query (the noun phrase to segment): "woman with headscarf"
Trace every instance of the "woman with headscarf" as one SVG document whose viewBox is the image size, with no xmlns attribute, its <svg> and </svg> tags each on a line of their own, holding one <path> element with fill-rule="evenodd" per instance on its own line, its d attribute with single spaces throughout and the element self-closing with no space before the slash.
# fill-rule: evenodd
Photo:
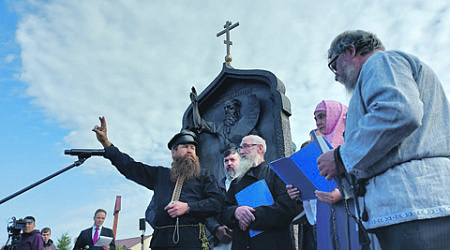
<svg viewBox="0 0 450 250">
<path fill-rule="evenodd" d="M 318 198 L 317 207 L 317 249 L 361 249 L 358 239 L 357 225 L 353 218 L 348 215 L 345 206 L 345 202 L 338 188 L 331 192 L 315 191 L 316 197 Z M 328 100 L 324 100 L 317 105 L 314 114 L 317 129 L 324 138 L 334 148 L 340 145 L 344 142 L 343 134 L 345 130 L 345 122 L 347 110 L 346 106 L 336 101 Z"/>
<path fill-rule="evenodd" d="M 303 203 L 309 222 L 316 225 L 316 229 L 317 249 L 361 249 L 358 238 L 357 225 L 355 221 L 346 213 L 345 202 L 337 186 L 332 192 L 314 191 L 318 200 L 303 201 Z M 345 130 L 345 122 L 347 110 L 346 106 L 336 101 L 328 100 L 324 100 L 317 105 L 313 115 L 316 122 L 316 128 L 315 132 L 317 136 L 323 136 L 326 141 L 334 148 L 340 145 L 344 142 L 343 134 Z M 299 191 L 289 185 L 288 192 L 292 198 L 296 197 Z M 354 212 L 354 202 L 352 200 L 348 207 Z"/>
<path fill-rule="evenodd" d="M 344 105 L 339 102 L 331 100 L 324 100 L 317 105 L 314 114 L 314 118 L 316 122 L 316 134 L 323 136 L 326 141 L 329 142 L 332 147 L 335 148 L 343 143 L 344 139 L 343 135 L 345 130 L 345 123 L 346 115 L 348 108 Z M 342 199 L 339 189 L 335 189 L 333 192 L 329 192 L 315 191 L 317 198 L 323 202 L 330 204 L 336 203 Z"/>
<path fill-rule="evenodd" d="M 333 192 L 327 192 L 315 191 L 316 196 L 319 200 L 317 207 L 317 215 L 318 249 L 381 249 L 375 235 L 370 234 L 371 245 L 360 246 L 359 240 L 358 227 L 356 221 L 348 214 L 347 209 L 355 216 L 355 203 L 352 197 L 343 200 L 340 189 L 335 189 Z M 345 122 L 348 107 L 336 101 L 329 100 L 325 100 L 318 104 L 314 112 L 317 129 L 333 148 L 343 144 L 344 140 Z"/>
</svg>

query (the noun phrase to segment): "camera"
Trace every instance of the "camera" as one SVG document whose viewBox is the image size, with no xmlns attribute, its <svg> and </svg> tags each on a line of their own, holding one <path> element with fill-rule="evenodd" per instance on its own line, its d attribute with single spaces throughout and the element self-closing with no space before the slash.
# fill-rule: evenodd
<svg viewBox="0 0 450 250">
<path fill-rule="evenodd" d="M 12 217 L 10 223 L 9 221 L 10 226 L 7 227 L 7 231 L 10 233 L 14 234 L 19 233 L 20 235 L 20 231 L 24 228 L 25 228 L 27 221 L 23 219 L 17 219 L 14 217 Z"/>
<path fill-rule="evenodd" d="M 6 244 L 8 246 L 7 247 L 3 249 L 16 249 L 17 245 L 21 238 L 21 232 L 26 226 L 27 222 L 31 222 L 31 220 L 19 219 L 14 218 L 16 217 L 12 217 L 8 223 L 7 229 L 8 235 L 8 240 Z M 8 245 L 9 240 L 11 240 L 11 245 Z"/>
</svg>

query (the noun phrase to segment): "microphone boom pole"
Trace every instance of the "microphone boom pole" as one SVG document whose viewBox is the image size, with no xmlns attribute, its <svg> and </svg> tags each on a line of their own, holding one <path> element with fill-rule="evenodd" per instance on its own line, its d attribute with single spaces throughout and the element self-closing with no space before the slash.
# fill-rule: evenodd
<svg viewBox="0 0 450 250">
<path fill-rule="evenodd" d="M 79 159 L 69 166 L 59 171 L 54 173 L 55 174 L 50 175 L 43 179 L 35 183 L 30 185 L 15 193 L 1 200 L 0 199 L 0 204 L 1 204 L 25 192 L 46 181 L 51 179 L 56 176 L 74 167 L 79 166 L 84 163 L 85 160 L 91 156 L 92 155 L 88 155 L 84 154 L 78 156 Z"/>
</svg>

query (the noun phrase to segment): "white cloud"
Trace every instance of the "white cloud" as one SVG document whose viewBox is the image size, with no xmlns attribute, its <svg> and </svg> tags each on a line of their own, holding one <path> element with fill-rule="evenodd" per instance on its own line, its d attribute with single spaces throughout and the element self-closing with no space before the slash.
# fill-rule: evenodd
<svg viewBox="0 0 450 250">
<path fill-rule="evenodd" d="M 315 126 L 312 113 L 317 103 L 324 99 L 333 99 L 346 103 L 348 99 L 342 86 L 336 83 L 326 64 L 326 52 L 331 41 L 338 33 L 348 29 L 365 29 L 377 33 L 388 49 L 400 49 L 420 56 L 436 70 L 448 93 L 450 78 L 448 52 L 450 41 L 448 34 L 450 12 L 449 3 L 443 0 L 431 3 L 419 1 L 349 1 L 345 2 L 329 1 L 314 2 L 300 1 L 228 1 L 224 2 L 176 1 L 77 1 L 61 0 L 47 2 L 33 1 L 33 12 L 23 12 L 17 32 L 17 40 L 21 47 L 23 68 L 21 79 L 29 85 L 27 92 L 35 104 L 43 108 L 48 117 L 71 131 L 63 140 L 74 147 L 101 147 L 91 130 L 98 121 L 98 116 L 106 116 L 111 141 L 138 160 L 157 165 L 169 165 L 170 155 L 166 147 L 168 139 L 181 128 L 181 119 L 189 103 L 190 87 L 194 85 L 200 93 L 220 72 L 225 54 L 224 37 L 215 37 L 226 21 L 240 22 L 240 26 L 231 32 L 233 65 L 237 69 L 264 69 L 273 72 L 286 86 L 286 95 L 292 103 L 291 129 L 294 141 L 299 145 L 308 138 L 308 132 Z M 123 211 L 119 220 L 121 228 L 119 238 L 134 237 L 138 226 L 137 222 L 149 201 L 148 192 L 127 181 L 100 191 L 103 198 L 94 204 L 80 204 L 78 208 L 69 209 L 60 217 L 68 218 L 65 226 L 79 230 L 90 225 L 92 213 L 97 207 L 110 207 L 113 191 L 124 190 Z M 115 171 L 104 159 L 94 159 L 86 163 L 85 174 L 111 173 Z"/>
</svg>

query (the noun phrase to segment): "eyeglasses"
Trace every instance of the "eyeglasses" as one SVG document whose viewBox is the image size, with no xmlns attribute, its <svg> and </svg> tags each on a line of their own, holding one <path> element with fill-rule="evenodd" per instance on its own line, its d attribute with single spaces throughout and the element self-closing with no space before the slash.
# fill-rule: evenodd
<svg viewBox="0 0 450 250">
<path fill-rule="evenodd" d="M 336 61 L 340 55 L 336 55 L 328 64 L 329 69 L 336 75 L 337 73 L 336 65 Z"/>
<path fill-rule="evenodd" d="M 243 145 L 238 147 L 238 152 L 239 154 L 242 150 L 246 150 L 250 148 L 259 145 L 257 144 L 243 144 Z"/>
</svg>

